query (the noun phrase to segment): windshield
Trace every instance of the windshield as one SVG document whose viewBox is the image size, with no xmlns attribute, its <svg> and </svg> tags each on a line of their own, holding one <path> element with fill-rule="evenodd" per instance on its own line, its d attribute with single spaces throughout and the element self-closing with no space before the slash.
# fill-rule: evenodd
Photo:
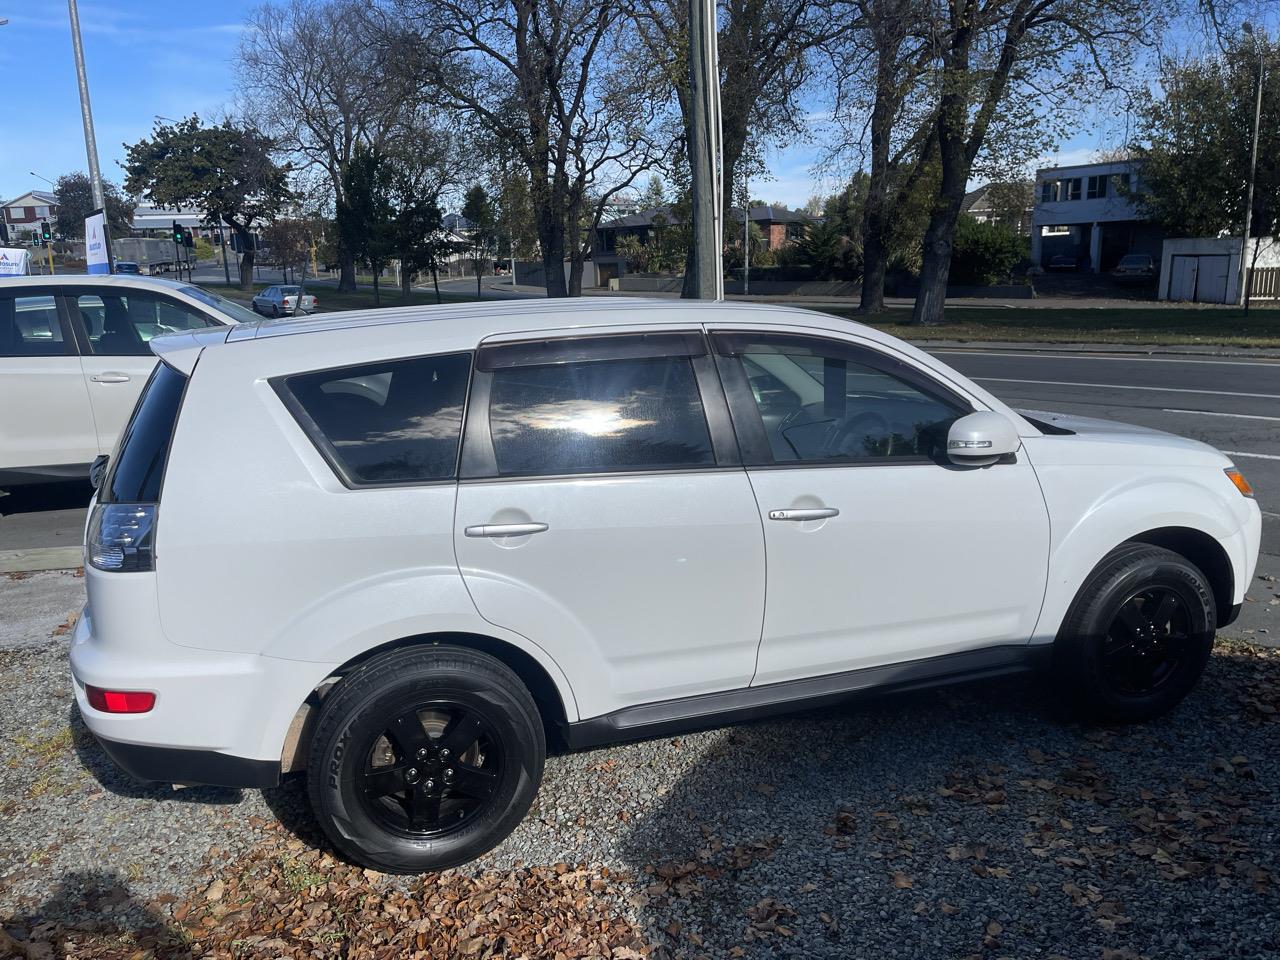
<svg viewBox="0 0 1280 960">
<path fill-rule="evenodd" d="M 1149 258 L 1143 255 L 1127 255 L 1122 258 L 1120 262 L 1121 266 L 1144 266 L 1149 262 Z"/>
<path fill-rule="evenodd" d="M 239 304 L 195 286 L 185 286 L 178 291 L 218 311 L 237 323 L 256 323 L 261 319 L 257 314 Z"/>
<path fill-rule="evenodd" d="M 283 286 L 278 288 L 281 294 L 285 296 L 292 296 L 298 293 L 299 288 L 295 286 Z"/>
</svg>

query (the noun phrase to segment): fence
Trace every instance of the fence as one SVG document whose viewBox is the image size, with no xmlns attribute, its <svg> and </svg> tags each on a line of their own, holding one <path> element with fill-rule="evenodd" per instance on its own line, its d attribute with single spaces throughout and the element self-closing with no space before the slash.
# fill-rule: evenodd
<svg viewBox="0 0 1280 960">
<path fill-rule="evenodd" d="M 1246 290 L 1251 300 L 1280 300 L 1280 267 L 1269 267 L 1267 268 L 1256 268 L 1248 271 Z"/>
</svg>

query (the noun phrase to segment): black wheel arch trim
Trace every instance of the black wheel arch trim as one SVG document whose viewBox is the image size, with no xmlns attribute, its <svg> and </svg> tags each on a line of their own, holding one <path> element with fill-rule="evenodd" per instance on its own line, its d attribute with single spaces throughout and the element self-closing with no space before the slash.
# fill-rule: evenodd
<svg viewBox="0 0 1280 960">
<path fill-rule="evenodd" d="M 279 786 L 281 778 L 281 762 L 244 758 L 207 750 L 197 750 L 125 743 L 97 737 L 98 742 L 114 763 L 137 780 L 174 784 L 263 789 Z"/>
</svg>

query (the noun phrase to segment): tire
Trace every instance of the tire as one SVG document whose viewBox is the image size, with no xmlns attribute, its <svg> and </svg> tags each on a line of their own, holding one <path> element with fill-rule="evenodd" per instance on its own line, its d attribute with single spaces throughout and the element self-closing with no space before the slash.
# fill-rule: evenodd
<svg viewBox="0 0 1280 960">
<path fill-rule="evenodd" d="M 1174 708 L 1193 688 L 1206 667 L 1212 648 L 1217 621 L 1214 595 L 1206 576 L 1195 564 L 1168 549 L 1131 542 L 1114 550 L 1093 570 L 1073 604 L 1054 644 L 1054 673 L 1068 699 L 1088 719 L 1114 723 L 1139 722 L 1155 718 Z"/>
<path fill-rule="evenodd" d="M 278 318 L 280 315 L 280 308 L 274 303 L 272 303 L 271 310 L 271 318 Z"/>
<path fill-rule="evenodd" d="M 340 854 L 381 872 L 410 874 L 442 870 L 476 858 L 500 843 L 524 818 L 539 789 L 545 757 L 545 738 L 539 712 L 527 688 L 509 668 L 486 653 L 442 645 L 401 650 L 373 659 L 345 677 L 322 702 L 309 756 L 308 791 L 317 820 Z"/>
</svg>

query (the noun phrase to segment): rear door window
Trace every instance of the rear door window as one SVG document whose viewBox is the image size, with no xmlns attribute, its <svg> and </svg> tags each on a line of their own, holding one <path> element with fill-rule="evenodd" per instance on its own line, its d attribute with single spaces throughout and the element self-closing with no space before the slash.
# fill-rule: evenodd
<svg viewBox="0 0 1280 960">
<path fill-rule="evenodd" d="M 62 356 L 68 352 L 58 314 L 54 296 L 37 294 L 31 295 L 0 294 L 0 357 Z"/>
<path fill-rule="evenodd" d="M 377 362 L 279 378 L 272 383 L 297 420 L 341 478 L 349 486 L 426 482 L 450 479 L 456 475 L 459 442 L 471 364 L 470 353 Z"/>
<path fill-rule="evenodd" d="M 115 293 L 105 292 L 80 295 L 75 302 L 75 311 L 84 327 L 93 354 L 100 356 L 149 356 L 151 352 L 148 343 L 153 338 L 164 334 L 194 330 L 217 325 L 199 312 L 171 300 L 143 292 Z"/>
</svg>

